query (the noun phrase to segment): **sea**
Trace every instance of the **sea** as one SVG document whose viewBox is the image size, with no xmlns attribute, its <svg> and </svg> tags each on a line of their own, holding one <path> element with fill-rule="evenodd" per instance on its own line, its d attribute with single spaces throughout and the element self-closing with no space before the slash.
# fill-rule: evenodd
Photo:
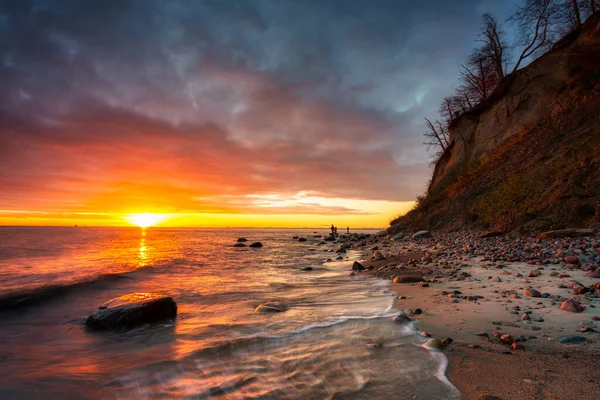
<svg viewBox="0 0 600 400">
<path fill-rule="evenodd" d="M 428 399 L 457 399 L 461 396 L 444 376 L 447 360 L 443 353 L 425 350 L 416 326 L 394 324 L 394 295 L 385 281 L 361 274 L 350 276 L 351 264 L 364 256 L 360 251 L 349 250 L 342 260 L 335 260 L 337 244 L 321 242 L 328 230 L 178 229 L 150 228 L 30 227 L 0 227 L 0 399 Z M 178 318 L 129 330 L 101 331 L 87 329 L 84 320 L 104 302 L 137 291 L 171 295 L 178 304 Z M 276 300 L 289 306 L 284 312 L 260 313 L 253 310 L 263 302 Z M 263 243 L 263 248 L 233 247 L 240 237 Z M 294 236 L 308 239 L 300 243 Z"/>
</svg>

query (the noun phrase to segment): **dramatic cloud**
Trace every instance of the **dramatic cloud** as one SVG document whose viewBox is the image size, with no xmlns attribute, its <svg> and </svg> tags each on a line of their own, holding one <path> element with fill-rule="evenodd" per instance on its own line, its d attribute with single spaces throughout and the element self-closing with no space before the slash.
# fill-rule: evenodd
<svg viewBox="0 0 600 400">
<path fill-rule="evenodd" d="M 440 99 L 454 87 L 459 66 L 474 44 L 482 12 L 491 11 L 504 18 L 516 3 L 479 0 L 385 1 L 173 1 L 143 0 L 85 1 L 17 0 L 1 2 L 0 14 L 0 210 L 33 210 L 47 212 L 125 212 L 132 208 L 195 213 L 261 213 L 270 208 L 285 212 L 358 213 L 363 211 L 337 204 L 310 203 L 306 198 L 356 199 L 384 201 L 408 201 L 424 190 L 429 173 L 428 157 L 421 143 L 422 119 L 434 112 Z"/>
</svg>

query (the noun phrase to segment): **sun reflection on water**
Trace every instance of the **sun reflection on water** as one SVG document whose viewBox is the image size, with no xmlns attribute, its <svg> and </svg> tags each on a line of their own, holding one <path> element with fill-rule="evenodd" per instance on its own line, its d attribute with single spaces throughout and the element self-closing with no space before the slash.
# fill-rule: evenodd
<svg viewBox="0 0 600 400">
<path fill-rule="evenodd" d="M 148 257 L 148 250 L 146 244 L 146 230 L 142 229 L 140 242 L 139 249 L 139 267 L 143 267 L 147 265 Z"/>
</svg>

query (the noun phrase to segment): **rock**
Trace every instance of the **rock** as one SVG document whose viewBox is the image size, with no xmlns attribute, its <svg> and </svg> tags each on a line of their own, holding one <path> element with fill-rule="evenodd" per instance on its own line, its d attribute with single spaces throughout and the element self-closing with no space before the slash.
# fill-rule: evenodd
<svg viewBox="0 0 600 400">
<path fill-rule="evenodd" d="M 559 340 L 557 341 L 562 344 L 573 344 L 580 343 L 586 341 L 586 338 L 581 336 L 568 336 L 557 339 Z"/>
<path fill-rule="evenodd" d="M 237 241 L 238 243 L 243 242 L 245 242 L 249 240 L 243 237 L 241 237 L 237 239 Z"/>
<path fill-rule="evenodd" d="M 530 320 L 529 314 L 525 313 L 523 315 L 522 313 L 521 320 L 524 321 Z"/>
<path fill-rule="evenodd" d="M 418 285 L 418 286 L 423 288 L 428 287 L 429 287 L 429 284 L 425 282 L 420 282 Z"/>
<path fill-rule="evenodd" d="M 484 394 L 480 394 L 477 398 L 476 400 L 502 400 L 501 398 L 496 396 Z"/>
<path fill-rule="evenodd" d="M 529 272 L 528 277 L 537 277 L 542 275 L 541 271 L 537 270 L 533 270 Z"/>
<path fill-rule="evenodd" d="M 588 272 L 584 275 L 587 277 L 591 278 L 600 279 L 600 268 L 598 268 L 593 271 Z"/>
<path fill-rule="evenodd" d="M 343 260 L 343 256 L 339 256 L 334 259 L 338 261 Z"/>
<path fill-rule="evenodd" d="M 393 317 L 393 322 L 398 323 L 407 323 L 412 321 L 412 319 L 407 315 L 403 313 L 399 313 L 399 314 Z"/>
<path fill-rule="evenodd" d="M 314 268 L 309 266 L 307 267 L 301 268 L 302 271 L 312 271 L 313 269 Z"/>
<path fill-rule="evenodd" d="M 432 236 L 431 235 L 429 231 L 423 230 L 424 231 L 419 231 L 413 234 L 412 237 L 414 239 L 428 238 Z"/>
<path fill-rule="evenodd" d="M 521 343 L 516 342 L 513 342 L 511 345 L 512 350 L 516 351 L 521 350 L 521 351 L 526 349 L 524 347 Z"/>
<path fill-rule="evenodd" d="M 580 263 L 580 261 L 578 257 L 576 256 L 568 256 L 564 258 L 564 260 L 567 264 L 576 265 Z"/>
<path fill-rule="evenodd" d="M 526 296 L 533 297 L 537 297 L 537 298 L 541 297 L 541 293 L 538 291 L 532 288 L 527 288 L 525 289 L 524 290 L 524 295 Z"/>
<path fill-rule="evenodd" d="M 422 310 L 419 308 L 417 308 L 413 310 L 413 314 L 415 315 L 419 315 L 422 314 Z"/>
<path fill-rule="evenodd" d="M 232 246 L 237 248 L 241 247 L 246 247 L 246 245 L 242 243 L 237 243 Z"/>
<path fill-rule="evenodd" d="M 561 303 L 560 310 L 572 312 L 577 313 L 583 312 L 585 310 L 585 306 L 582 305 L 574 300 L 570 299 L 566 299 L 562 304 Z"/>
<path fill-rule="evenodd" d="M 365 270 L 365 267 L 360 263 L 355 261 L 352 266 L 352 270 L 355 271 L 361 271 Z"/>
<path fill-rule="evenodd" d="M 111 300 L 105 303 L 86 319 L 85 324 L 91 327 L 99 329 L 109 329 L 130 328 L 149 323 L 176 317 L 177 311 L 177 307 L 176 303 L 172 297 L 165 295 L 149 293 L 132 293 Z"/>
<path fill-rule="evenodd" d="M 500 336 L 500 341 L 506 344 L 512 345 L 514 342 L 514 341 L 513 337 L 509 334 L 505 334 Z"/>
<path fill-rule="evenodd" d="M 431 338 L 433 339 L 429 339 L 425 344 L 425 347 L 429 348 L 427 349 L 431 349 L 444 350 L 447 346 L 440 340 L 435 338 Z"/>
<path fill-rule="evenodd" d="M 251 244 L 250 243 L 249 247 L 254 248 L 259 248 L 263 247 L 263 246 L 261 242 L 255 242 Z"/>
<path fill-rule="evenodd" d="M 567 229 L 557 230 L 545 232 L 540 234 L 539 237 L 543 239 L 550 238 L 572 237 L 581 236 L 590 236 L 594 234 L 595 230 L 593 229 L 580 229 L 571 228 Z"/>
<path fill-rule="evenodd" d="M 442 343 L 446 346 L 450 345 L 454 340 L 451 338 L 447 337 L 443 339 L 442 338 Z"/>
<path fill-rule="evenodd" d="M 402 276 L 398 276 L 393 279 L 393 283 L 413 283 L 420 282 L 424 279 L 423 278 L 422 276 L 411 276 L 406 275 Z"/>
<path fill-rule="evenodd" d="M 297 240 L 299 241 L 297 242 L 306 242 L 307 240 L 307 239 L 303 237 L 299 237 Z"/>
<path fill-rule="evenodd" d="M 256 307 L 254 311 L 257 312 L 265 313 L 272 312 L 280 312 L 284 311 L 288 309 L 288 306 L 280 302 L 276 301 L 271 301 L 261 304 Z"/>
</svg>

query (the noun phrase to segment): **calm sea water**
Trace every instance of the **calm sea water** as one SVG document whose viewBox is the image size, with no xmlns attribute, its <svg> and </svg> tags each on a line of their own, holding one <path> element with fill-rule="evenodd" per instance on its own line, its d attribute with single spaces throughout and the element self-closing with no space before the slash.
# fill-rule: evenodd
<svg viewBox="0 0 600 400">
<path fill-rule="evenodd" d="M 22 228 L 0 227 L 0 399 L 144 399 L 148 398 L 237 399 L 456 399 L 459 393 L 442 376 L 447 361 L 441 353 L 429 352 L 420 347 L 424 341 L 411 326 L 396 326 L 391 320 L 393 299 L 384 282 L 363 276 L 349 277 L 350 263 L 361 255 L 350 250 L 343 261 L 326 262 L 335 256 L 335 244 L 320 245 L 312 230 L 235 230 L 60 228 Z M 88 332 L 82 321 L 106 300 L 133 292 L 152 292 L 172 295 L 178 303 L 178 316 L 175 322 L 151 325 L 125 332 Z M 267 300 L 282 300 L 291 306 L 286 312 L 272 314 L 254 313 L 254 307 Z M 239 236 L 265 244 L 259 249 L 232 247 Z M 291 240 L 295 234 L 309 238 L 307 242 Z M 367 346 L 373 342 L 384 342 L 383 349 Z M 311 265 L 312 271 L 300 270 Z"/>
</svg>

